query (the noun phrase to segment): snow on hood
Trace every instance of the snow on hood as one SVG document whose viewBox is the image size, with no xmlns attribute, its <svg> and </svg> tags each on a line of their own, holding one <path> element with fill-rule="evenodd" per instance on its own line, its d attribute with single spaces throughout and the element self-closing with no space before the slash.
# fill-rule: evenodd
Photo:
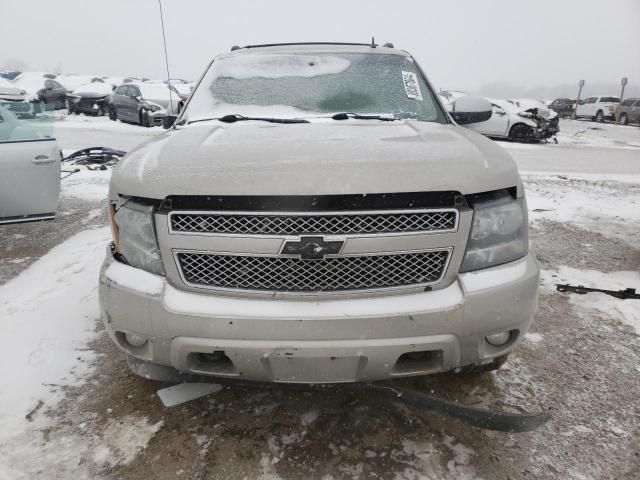
<svg viewBox="0 0 640 480">
<path fill-rule="evenodd" d="M 348 59 L 336 56 L 325 55 L 279 54 L 274 55 L 268 54 L 256 54 L 258 55 L 228 57 L 223 62 L 219 62 L 216 71 L 216 77 L 230 77 L 238 79 L 244 79 L 256 77 L 271 78 L 278 78 L 291 76 L 302 77 L 311 77 L 328 74 L 337 74 L 347 69 L 351 63 Z"/>
<path fill-rule="evenodd" d="M 74 95 L 78 95 L 90 97 L 92 96 L 99 97 L 109 95 L 111 95 L 113 91 L 111 85 L 106 83 L 96 82 L 81 85 L 81 86 L 72 91 Z"/>
<path fill-rule="evenodd" d="M 376 123 L 351 120 L 342 122 L 333 121 L 303 124 L 281 125 L 258 122 L 246 122 L 228 125 L 213 121 L 171 130 L 154 138 L 131 151 L 114 170 L 109 191 L 113 199 L 120 194 L 160 199 L 170 195 L 313 195 L 455 190 L 466 194 L 516 186 L 519 178 L 514 161 L 500 146 L 478 134 L 457 126 L 406 120 L 389 123 Z"/>
<path fill-rule="evenodd" d="M 27 96 L 27 92 L 23 89 L 16 85 L 8 81 L 3 78 L 0 78 L 0 98 L 4 97 L 7 98 L 14 99 Z"/>
</svg>

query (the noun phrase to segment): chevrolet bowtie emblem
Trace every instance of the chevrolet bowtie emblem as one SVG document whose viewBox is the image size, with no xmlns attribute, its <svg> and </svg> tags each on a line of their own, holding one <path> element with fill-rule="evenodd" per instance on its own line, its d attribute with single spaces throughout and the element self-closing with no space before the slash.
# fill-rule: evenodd
<svg viewBox="0 0 640 480">
<path fill-rule="evenodd" d="M 324 237 L 318 236 L 310 236 L 308 237 L 301 237 L 299 241 L 286 241 L 282 249 L 281 254 L 293 255 L 297 255 L 304 260 L 319 260 L 324 259 L 326 255 L 339 253 L 345 241 L 325 241 Z"/>
</svg>

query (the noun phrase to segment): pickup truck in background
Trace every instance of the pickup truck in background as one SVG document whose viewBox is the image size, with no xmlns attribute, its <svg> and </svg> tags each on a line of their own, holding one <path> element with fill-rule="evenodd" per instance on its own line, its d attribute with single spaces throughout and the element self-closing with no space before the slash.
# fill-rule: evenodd
<svg viewBox="0 0 640 480">
<path fill-rule="evenodd" d="M 615 120 L 615 114 L 620 102 L 620 98 L 613 96 L 593 96 L 580 101 L 576 107 L 576 118 L 589 118 L 593 121 L 602 123 L 606 119 L 611 120 Z"/>
</svg>

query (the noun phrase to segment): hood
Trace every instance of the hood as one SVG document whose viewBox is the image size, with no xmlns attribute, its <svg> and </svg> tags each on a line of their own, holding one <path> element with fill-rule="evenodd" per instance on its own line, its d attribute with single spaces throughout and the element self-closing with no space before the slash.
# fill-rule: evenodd
<svg viewBox="0 0 640 480">
<path fill-rule="evenodd" d="M 515 163 L 504 149 L 480 135 L 458 126 L 413 121 L 381 122 L 347 120 L 284 125 L 253 122 L 226 124 L 213 121 L 170 130 L 135 148 L 121 161 L 113 173 L 110 188 L 112 199 L 121 194 L 160 199 L 170 195 L 314 195 L 433 191 L 458 191 L 464 194 L 475 193 L 516 186 L 519 180 Z"/>
<path fill-rule="evenodd" d="M 15 101 L 18 100 L 25 100 L 27 97 L 27 92 L 20 88 L 9 86 L 0 86 L 0 99 L 11 100 Z"/>
</svg>

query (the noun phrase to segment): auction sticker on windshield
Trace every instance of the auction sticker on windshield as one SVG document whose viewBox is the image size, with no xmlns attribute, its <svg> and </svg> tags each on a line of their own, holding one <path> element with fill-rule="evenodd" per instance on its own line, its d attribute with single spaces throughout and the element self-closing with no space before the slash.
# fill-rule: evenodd
<svg viewBox="0 0 640 480">
<path fill-rule="evenodd" d="M 414 99 L 423 100 L 419 84 L 415 73 L 411 72 L 402 71 L 402 76 L 405 89 L 408 98 Z"/>
</svg>

